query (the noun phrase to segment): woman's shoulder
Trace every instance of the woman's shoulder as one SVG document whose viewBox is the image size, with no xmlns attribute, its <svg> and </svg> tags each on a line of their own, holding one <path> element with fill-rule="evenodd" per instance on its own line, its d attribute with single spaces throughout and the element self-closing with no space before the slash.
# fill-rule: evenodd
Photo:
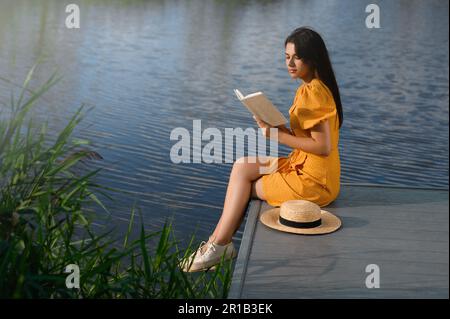
<svg viewBox="0 0 450 319">
<path fill-rule="evenodd" d="M 313 78 L 309 83 L 304 83 L 298 88 L 297 93 L 298 94 L 323 94 L 327 95 L 331 94 L 330 90 L 328 88 L 321 80 L 317 78 Z"/>
<path fill-rule="evenodd" d="M 328 88 L 320 79 L 314 78 L 308 83 L 304 83 L 298 88 L 295 99 L 297 103 L 306 105 L 311 104 L 332 104 L 333 98 L 331 91 Z"/>
<path fill-rule="evenodd" d="M 309 129 L 313 127 L 322 121 L 329 119 L 337 115 L 337 111 L 331 93 L 320 79 L 313 79 L 308 83 L 304 83 L 298 90 L 298 95 L 293 105 L 289 111 L 290 115 L 297 117 L 299 127 L 304 130 Z"/>
</svg>

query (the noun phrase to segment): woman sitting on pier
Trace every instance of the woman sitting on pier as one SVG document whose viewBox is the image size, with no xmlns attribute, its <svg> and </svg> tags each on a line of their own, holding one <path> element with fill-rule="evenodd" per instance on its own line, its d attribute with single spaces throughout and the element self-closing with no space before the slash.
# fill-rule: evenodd
<svg viewBox="0 0 450 319">
<path fill-rule="evenodd" d="M 296 199 L 308 200 L 322 207 L 327 205 L 337 198 L 340 188 L 340 161 L 338 148 L 339 130 L 343 122 L 343 113 L 338 86 L 324 41 L 318 33 L 306 27 L 302 27 L 293 31 L 285 41 L 285 56 L 287 69 L 292 79 L 300 79 L 304 82 L 297 90 L 293 103 L 289 111 L 290 117 L 290 130 L 284 126 L 278 128 L 277 141 L 294 149 L 288 157 L 270 158 L 268 162 L 248 157 L 241 158 L 234 163 L 230 176 L 222 215 L 213 233 L 207 242 L 203 242 L 198 249 L 183 264 L 183 270 L 191 272 L 205 270 L 219 263 L 224 254 L 226 259 L 234 258 L 237 254 L 232 242 L 232 237 L 239 228 L 244 216 L 246 207 L 250 197 L 267 201 L 271 206 L 279 206 L 286 201 Z M 255 118 L 264 135 L 270 139 L 270 125 L 257 118 Z"/>
</svg>

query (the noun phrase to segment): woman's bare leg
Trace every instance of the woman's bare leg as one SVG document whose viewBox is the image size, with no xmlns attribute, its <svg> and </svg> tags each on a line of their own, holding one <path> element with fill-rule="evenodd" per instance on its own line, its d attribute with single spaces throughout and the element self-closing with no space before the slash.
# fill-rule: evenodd
<svg viewBox="0 0 450 319">
<path fill-rule="evenodd" d="M 227 189 L 222 215 L 210 239 L 212 241 L 220 245 L 228 244 L 232 240 L 232 236 L 239 227 L 243 219 L 246 207 L 251 194 L 252 194 L 252 186 L 253 182 L 261 177 L 260 168 L 262 164 L 252 158 L 245 157 L 235 162 L 231 173 Z M 264 199 L 262 192 L 261 186 L 257 184 L 257 194 L 259 198 Z M 256 193 L 255 186 L 253 186 L 253 193 Z"/>
</svg>

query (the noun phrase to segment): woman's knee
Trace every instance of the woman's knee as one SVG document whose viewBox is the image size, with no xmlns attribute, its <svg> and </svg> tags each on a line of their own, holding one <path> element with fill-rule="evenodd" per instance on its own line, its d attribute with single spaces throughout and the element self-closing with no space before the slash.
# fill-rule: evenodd
<svg viewBox="0 0 450 319">
<path fill-rule="evenodd" d="M 237 171 L 241 172 L 244 171 L 248 171 L 252 166 L 252 159 L 248 157 L 241 157 L 234 162 L 233 167 L 233 171 Z"/>
<path fill-rule="evenodd" d="M 243 157 L 236 160 L 236 161 L 233 165 L 232 174 L 233 174 L 238 176 L 249 180 L 252 181 L 260 177 L 259 170 L 259 165 L 256 158 L 254 157 Z"/>
<path fill-rule="evenodd" d="M 241 157 L 237 159 L 234 163 L 236 165 L 240 165 L 253 164 L 257 163 L 257 157 L 249 156 L 245 157 Z"/>
</svg>

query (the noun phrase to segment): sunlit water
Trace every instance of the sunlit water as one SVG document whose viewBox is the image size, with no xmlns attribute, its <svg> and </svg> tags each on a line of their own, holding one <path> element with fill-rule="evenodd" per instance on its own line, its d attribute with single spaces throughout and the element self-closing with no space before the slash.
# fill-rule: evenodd
<svg viewBox="0 0 450 319">
<path fill-rule="evenodd" d="M 97 179 L 99 183 L 124 190 L 127 194 L 114 194 L 115 202 L 108 204 L 116 222 L 128 221 L 133 202 L 140 206 L 147 229 L 158 229 L 168 217 L 174 217 L 175 230 L 184 237 L 197 229 L 200 237 L 208 235 L 220 215 L 232 164 L 175 164 L 170 161 L 170 149 L 176 142 L 170 140 L 170 132 L 177 127 L 184 127 L 192 132 L 192 120 L 201 119 L 203 128 L 216 127 L 223 133 L 226 127 L 255 127 L 254 121 L 233 95 L 233 88 L 239 88 L 245 93 L 263 90 L 287 116 L 298 84 L 290 79 L 284 65 L 284 39 L 296 26 L 309 25 L 321 33 L 327 43 L 340 87 L 344 111 L 344 124 L 340 130 L 341 182 L 448 188 L 448 106 L 449 100 L 448 1 L 377 1 L 381 11 L 381 29 L 366 29 L 365 1 L 77 1 L 81 10 L 81 29 L 65 29 L 65 1 L 1 1 L 0 5 L 0 76 L 0 96 L 3 108 L 7 106 L 12 91 L 18 92 L 26 74 L 40 54 L 44 60 L 30 86 L 35 89 L 56 70 L 64 77 L 36 106 L 35 118 L 49 121 L 51 134 L 58 131 L 82 103 L 95 107 L 86 117 L 76 134 L 91 140 L 94 148 L 105 159 L 90 165 L 104 168 Z M 280 155 L 288 154 L 288 148 L 280 148 Z"/>
</svg>

